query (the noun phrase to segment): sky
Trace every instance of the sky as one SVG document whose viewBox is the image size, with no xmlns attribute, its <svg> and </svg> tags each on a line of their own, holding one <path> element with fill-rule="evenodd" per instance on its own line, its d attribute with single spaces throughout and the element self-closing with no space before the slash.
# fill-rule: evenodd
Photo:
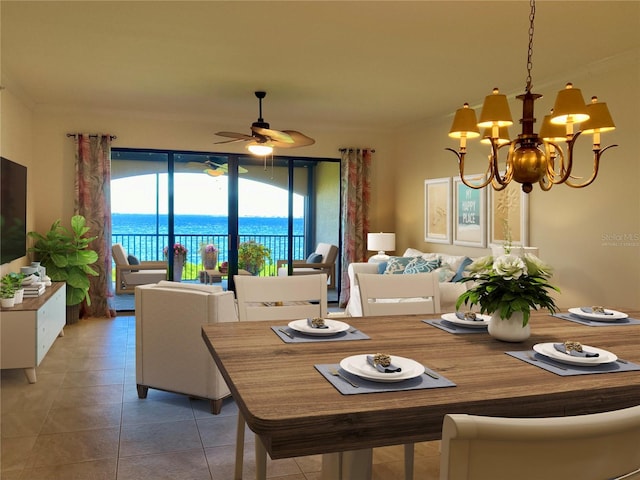
<svg viewBox="0 0 640 480">
<path fill-rule="evenodd" d="M 213 177 L 199 173 L 176 173 L 174 194 L 175 214 L 187 214 L 221 216 L 227 216 L 228 200 L 227 176 Z M 111 209 L 113 213 L 156 213 L 156 178 L 155 174 L 150 174 L 111 180 Z M 286 190 L 259 182 L 240 178 L 239 183 L 239 216 L 287 217 L 287 209 L 288 195 Z M 167 214 L 167 174 L 160 174 L 160 186 L 159 205 L 161 214 Z M 303 217 L 303 197 L 294 193 L 294 217 Z"/>
</svg>

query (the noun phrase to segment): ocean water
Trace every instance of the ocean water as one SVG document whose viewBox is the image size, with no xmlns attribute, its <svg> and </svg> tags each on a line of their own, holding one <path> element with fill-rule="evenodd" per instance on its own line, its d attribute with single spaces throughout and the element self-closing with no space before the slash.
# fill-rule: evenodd
<svg viewBox="0 0 640 480">
<path fill-rule="evenodd" d="M 112 213 L 112 228 L 113 242 L 122 243 L 128 253 L 134 255 L 140 260 L 158 260 L 163 258 L 162 251 L 167 244 L 168 222 L 168 215 Z M 224 216 L 192 215 L 175 215 L 174 233 L 176 241 L 186 246 L 188 250 L 187 262 L 200 263 L 199 247 L 201 243 L 213 243 L 220 249 L 219 262 L 225 261 L 227 257 L 226 251 L 228 247 L 228 218 Z M 287 258 L 288 243 L 286 238 L 287 232 L 287 217 L 240 217 L 239 222 L 240 241 L 251 239 L 270 247 L 272 260 Z M 294 218 L 294 258 L 303 258 L 304 252 L 303 238 L 304 222 L 302 218 Z"/>
</svg>

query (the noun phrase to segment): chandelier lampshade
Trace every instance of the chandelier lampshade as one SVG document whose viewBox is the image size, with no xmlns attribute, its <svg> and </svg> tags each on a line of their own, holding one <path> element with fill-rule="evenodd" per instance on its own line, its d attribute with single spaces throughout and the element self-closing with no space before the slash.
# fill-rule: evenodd
<svg viewBox="0 0 640 480">
<path fill-rule="evenodd" d="M 591 103 L 586 106 L 580 90 L 569 83 L 558 94 L 551 114 L 545 116 L 540 126 L 539 134 L 535 132 L 534 102 L 543 96 L 532 92 L 532 62 L 535 9 L 535 0 L 530 0 L 529 31 L 529 43 L 527 55 L 527 73 L 525 93 L 517 96 L 522 102 L 521 132 L 515 139 L 510 140 L 508 128 L 513 123 L 506 95 L 500 93 L 497 87 L 485 98 L 479 120 L 476 124 L 474 111 L 466 102 L 463 108 L 457 110 L 449 136 L 460 140 L 459 149 L 446 148 L 457 156 L 460 179 L 467 186 L 476 190 L 490 185 L 494 190 L 503 190 L 512 180 L 521 183 L 524 193 L 531 193 L 536 182 L 545 192 L 557 184 L 565 184 L 574 188 L 586 187 L 594 181 L 598 173 L 600 159 L 606 150 L 616 145 L 600 148 L 600 134 L 614 129 L 615 125 L 606 104 L 593 97 Z M 467 181 L 464 172 L 467 149 L 467 140 L 479 136 L 479 128 L 484 128 L 481 143 L 490 145 L 487 170 L 482 180 Z M 588 179 L 572 176 L 574 144 L 581 134 L 593 134 L 593 171 Z M 506 158 L 501 161 L 499 153 L 503 148 L 507 150 Z"/>
<path fill-rule="evenodd" d="M 478 123 L 478 127 L 482 128 L 511 126 L 513 122 L 506 95 L 500 94 L 498 88 L 494 88 L 492 94 L 487 96 L 484 101 L 479 122 Z"/>
<path fill-rule="evenodd" d="M 551 123 L 564 125 L 569 124 L 581 123 L 589 119 L 589 115 L 580 89 L 573 88 L 572 83 L 567 83 L 565 89 L 558 92 L 553 109 L 554 113 L 551 119 Z"/>
</svg>

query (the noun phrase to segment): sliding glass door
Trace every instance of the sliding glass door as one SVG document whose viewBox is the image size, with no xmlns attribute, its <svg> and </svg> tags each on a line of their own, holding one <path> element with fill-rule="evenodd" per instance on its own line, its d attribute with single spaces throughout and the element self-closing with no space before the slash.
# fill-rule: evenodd
<svg viewBox="0 0 640 480">
<path fill-rule="evenodd" d="M 318 241 L 338 245 L 339 231 L 339 163 L 332 159 L 307 159 L 291 157 L 257 158 L 249 155 L 124 149 L 115 148 L 112 153 L 112 198 L 113 242 L 123 243 L 127 251 L 143 260 L 160 260 L 166 257 L 171 266 L 171 255 L 164 256 L 165 247 L 169 253 L 175 248 L 187 250 L 184 266 L 177 265 L 177 278 L 187 281 L 219 281 L 219 278 L 208 278 L 207 271 L 217 270 L 224 286 L 233 289 L 233 274 L 277 275 L 277 260 L 303 259 L 314 250 Z M 201 254 L 214 252 L 218 255 L 214 261 L 211 256 Z"/>
</svg>

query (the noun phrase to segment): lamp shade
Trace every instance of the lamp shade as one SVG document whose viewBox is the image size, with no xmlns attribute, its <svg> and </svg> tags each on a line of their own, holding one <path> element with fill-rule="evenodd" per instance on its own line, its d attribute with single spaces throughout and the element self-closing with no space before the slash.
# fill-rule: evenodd
<svg viewBox="0 0 640 480">
<path fill-rule="evenodd" d="M 600 133 L 613 130 L 615 129 L 615 125 L 613 121 L 607 106 L 606 103 L 599 103 L 597 97 L 594 96 L 591 103 L 586 106 L 586 108 L 590 118 L 581 124 L 582 133 L 591 134 L 600 132 Z"/>
<path fill-rule="evenodd" d="M 553 109 L 554 113 L 551 119 L 552 123 L 557 124 L 580 123 L 588 120 L 589 115 L 580 89 L 574 88 L 571 83 L 567 83 L 565 89 L 558 92 Z"/>
<path fill-rule="evenodd" d="M 498 89 L 494 88 L 493 93 L 485 98 L 478 127 L 485 128 L 496 126 L 500 127 L 509 126 L 513 124 L 511 113 L 508 104 L 506 96 L 504 94 L 500 94 Z"/>
<path fill-rule="evenodd" d="M 509 134 L 508 127 L 504 126 L 498 128 L 498 132 L 499 130 L 497 141 L 498 145 L 502 145 L 505 144 L 510 143 L 510 138 Z M 490 144 L 489 137 L 493 136 L 492 135 L 492 128 L 485 128 L 483 132 L 481 143 L 484 144 Z"/>
<path fill-rule="evenodd" d="M 558 142 L 566 140 L 566 134 L 564 125 L 556 124 L 552 123 L 551 120 L 553 113 L 549 115 L 545 115 L 540 129 L 539 135 L 543 140 L 554 142 Z"/>
<path fill-rule="evenodd" d="M 380 233 L 368 233 L 367 238 L 367 250 L 382 252 L 387 251 L 395 251 L 395 233 Z"/>
<path fill-rule="evenodd" d="M 469 108 L 469 106 L 466 102 L 463 107 L 457 110 L 449 134 L 450 138 L 459 138 L 463 137 L 470 138 L 474 138 L 480 135 L 477 123 L 475 112 L 473 109 Z"/>
</svg>

